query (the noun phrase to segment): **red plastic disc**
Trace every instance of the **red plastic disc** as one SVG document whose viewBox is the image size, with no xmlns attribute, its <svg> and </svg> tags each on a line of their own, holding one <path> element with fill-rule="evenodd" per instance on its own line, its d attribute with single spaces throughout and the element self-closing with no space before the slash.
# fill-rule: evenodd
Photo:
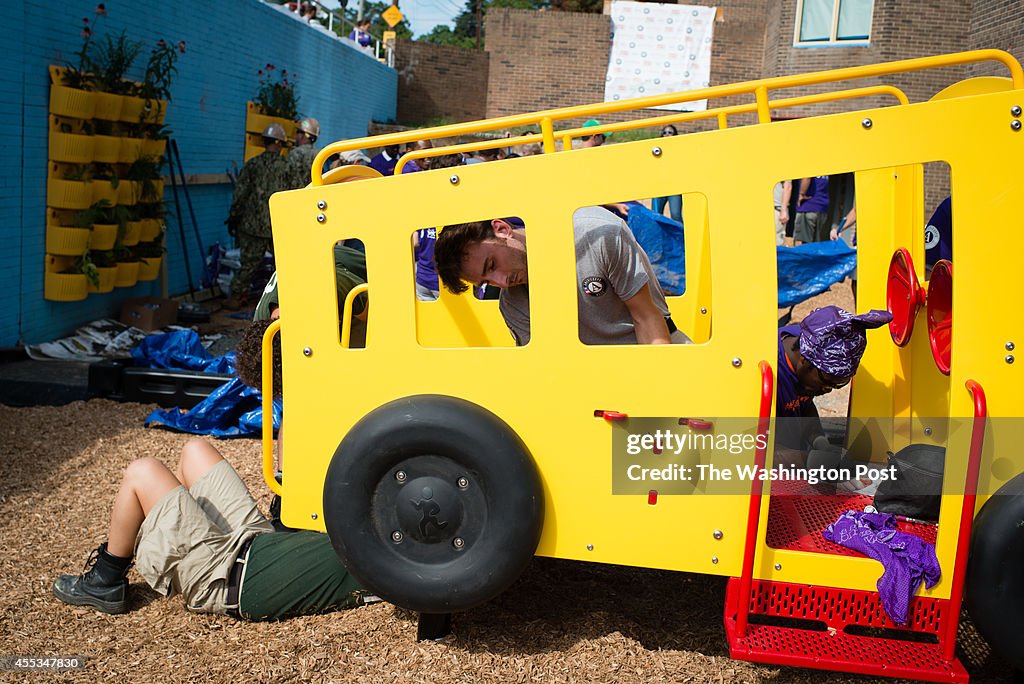
<svg viewBox="0 0 1024 684">
<path fill-rule="evenodd" d="M 904 347 L 910 340 L 917 314 L 925 298 L 925 292 L 918 280 L 911 255 L 907 249 L 899 248 L 893 253 L 888 272 L 886 298 L 887 307 L 892 316 L 889 326 L 891 337 L 897 346 Z"/>
<path fill-rule="evenodd" d="M 926 315 L 931 349 L 936 365 L 943 374 L 949 375 L 951 366 L 952 291 L 952 264 L 946 260 L 940 260 L 933 266 L 928 288 Z"/>
</svg>

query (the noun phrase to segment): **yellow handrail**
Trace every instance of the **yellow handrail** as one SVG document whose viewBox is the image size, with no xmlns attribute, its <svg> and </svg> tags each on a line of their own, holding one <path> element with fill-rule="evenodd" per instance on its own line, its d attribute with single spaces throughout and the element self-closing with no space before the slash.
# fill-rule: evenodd
<svg viewBox="0 0 1024 684">
<path fill-rule="evenodd" d="M 354 301 L 357 296 L 368 291 L 368 283 L 362 283 L 352 288 L 347 294 L 344 302 L 341 335 L 341 346 L 346 349 L 350 347 L 351 328 L 352 328 L 351 320 Z"/>
<path fill-rule="evenodd" d="M 269 325 L 263 336 L 262 343 L 262 428 L 261 432 L 262 440 L 262 453 L 263 477 L 270 490 L 278 496 L 282 496 L 282 486 L 275 479 L 273 464 L 273 339 L 280 329 L 280 319 L 276 319 Z"/>
<path fill-rule="evenodd" d="M 540 125 L 546 153 L 554 151 L 553 122 L 566 119 L 595 117 L 609 113 L 650 108 L 699 100 L 763 92 L 765 96 L 757 98 L 759 119 L 766 119 L 767 93 L 774 90 L 951 66 L 986 61 L 1000 62 L 1008 68 L 1015 89 L 1024 89 L 1024 72 L 1014 57 L 1005 51 L 990 49 L 845 68 L 799 75 L 783 76 L 705 88 L 679 93 L 649 96 L 627 100 L 568 107 L 478 121 L 348 140 L 331 143 L 318 153 L 312 164 L 312 185 L 323 185 L 321 171 L 327 158 L 334 154 L 370 146 L 385 146 L 527 125 Z"/>
<path fill-rule="evenodd" d="M 600 134 L 712 118 L 718 118 L 720 127 L 724 128 L 723 120 L 730 115 L 756 112 L 757 103 L 731 106 L 699 112 L 687 112 L 606 124 L 584 128 L 567 129 L 558 133 L 563 138 L 563 149 L 569 149 L 573 138 L 585 134 Z M 896 87 L 887 85 L 879 85 L 861 88 L 802 96 L 777 100 L 767 103 L 770 110 L 782 109 L 834 101 L 881 95 L 892 95 L 901 104 L 908 104 L 909 100 L 903 91 Z M 493 139 L 407 152 L 399 160 L 396 166 L 396 174 L 400 172 L 409 161 L 459 152 L 467 152 L 521 144 L 542 142 L 542 134 L 527 134 L 518 137 Z"/>
</svg>

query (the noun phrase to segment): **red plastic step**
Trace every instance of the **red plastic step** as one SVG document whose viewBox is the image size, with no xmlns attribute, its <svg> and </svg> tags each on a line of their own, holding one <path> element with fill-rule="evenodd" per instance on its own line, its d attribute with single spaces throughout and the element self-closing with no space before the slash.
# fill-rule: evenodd
<svg viewBox="0 0 1024 684">
<path fill-rule="evenodd" d="M 731 657 L 748 661 L 890 677 L 900 677 L 936 682 L 968 682 L 969 676 L 958 659 L 944 660 L 940 641 L 944 626 L 949 617 L 949 601 L 918 596 L 911 600 L 907 626 L 901 627 L 891 622 L 885 614 L 877 593 L 873 592 L 754 580 L 750 600 L 750 622 L 745 637 L 736 634 L 736 616 L 739 597 L 739 579 L 731 578 L 728 585 L 724 619 Z M 874 635 L 851 633 L 850 627 L 874 630 Z M 794 619 L 816 622 L 793 625 Z"/>
<path fill-rule="evenodd" d="M 833 523 L 847 510 L 861 510 L 872 503 L 872 497 L 852 494 L 823 495 L 805 481 L 780 481 L 772 482 L 766 541 L 768 546 L 774 548 L 848 556 L 862 556 L 862 554 L 824 539 L 822 533 L 827 526 Z M 937 526 L 904 522 L 897 522 L 897 528 L 901 531 L 917 535 L 929 543 L 936 543 Z"/>
</svg>

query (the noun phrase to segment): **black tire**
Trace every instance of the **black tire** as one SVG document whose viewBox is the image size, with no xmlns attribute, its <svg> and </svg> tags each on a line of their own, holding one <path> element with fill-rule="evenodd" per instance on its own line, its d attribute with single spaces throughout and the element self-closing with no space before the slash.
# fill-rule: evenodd
<svg viewBox="0 0 1024 684">
<path fill-rule="evenodd" d="M 491 412 L 466 401 L 441 395 L 421 395 L 393 401 L 369 413 L 350 430 L 336 451 L 325 477 L 323 504 L 327 531 L 343 564 L 364 587 L 400 607 L 423 613 L 444 613 L 468 610 L 499 595 L 517 579 L 537 549 L 543 520 L 543 495 L 539 474 L 527 448 L 511 428 Z"/>
<path fill-rule="evenodd" d="M 1024 527 L 1020 523 L 1024 518 L 1024 472 L 1005 484 L 985 503 L 974 522 L 968 574 L 965 588 L 967 606 L 973 622 L 995 653 L 1016 668 L 1024 670 L 1024 562 Z"/>
</svg>

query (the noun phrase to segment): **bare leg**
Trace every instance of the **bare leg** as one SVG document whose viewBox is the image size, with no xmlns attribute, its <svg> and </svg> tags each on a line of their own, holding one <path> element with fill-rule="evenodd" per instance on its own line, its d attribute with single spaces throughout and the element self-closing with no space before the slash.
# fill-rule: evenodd
<svg viewBox="0 0 1024 684">
<path fill-rule="evenodd" d="M 175 475 L 180 483 L 190 490 L 194 484 L 214 466 L 224 459 L 217 449 L 209 441 L 199 438 L 192 438 L 185 444 Z"/>
<path fill-rule="evenodd" d="M 163 496 L 182 484 L 162 462 L 146 456 L 133 462 L 126 468 L 121 486 L 115 498 L 111 516 L 108 543 L 108 551 L 111 555 L 128 558 L 133 555 L 136 538 L 146 515 Z"/>
</svg>

